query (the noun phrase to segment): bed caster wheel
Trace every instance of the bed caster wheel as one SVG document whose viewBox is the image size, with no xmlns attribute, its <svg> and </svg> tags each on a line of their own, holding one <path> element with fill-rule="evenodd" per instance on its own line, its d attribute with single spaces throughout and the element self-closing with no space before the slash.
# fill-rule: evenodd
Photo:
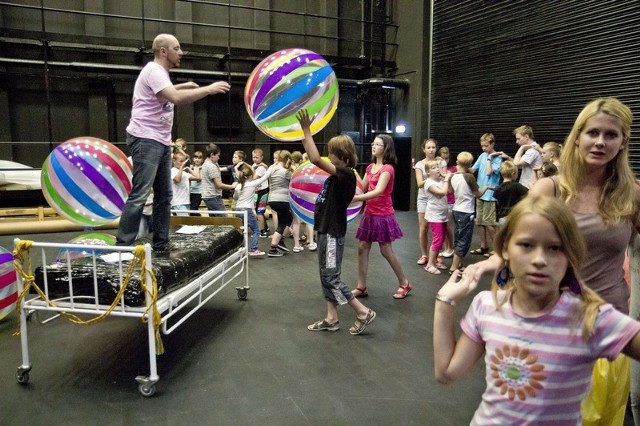
<svg viewBox="0 0 640 426">
<path fill-rule="evenodd" d="M 146 397 L 150 397 L 154 395 L 156 391 L 156 386 L 154 385 L 150 385 L 140 384 L 138 388 L 139 391 L 141 395 Z"/>
<path fill-rule="evenodd" d="M 142 376 L 138 376 L 135 380 L 139 383 L 138 390 L 142 396 L 149 397 L 153 396 L 156 392 L 156 384 L 159 379 L 151 379 L 148 377 Z"/>
<path fill-rule="evenodd" d="M 22 367 L 18 367 L 18 369 L 16 373 L 16 379 L 18 383 L 24 385 L 28 384 L 30 376 L 29 377 L 29 372 L 31 368 L 30 366 L 24 367 L 20 366 Z"/>
<path fill-rule="evenodd" d="M 246 300 L 248 295 L 248 288 L 244 287 L 236 287 L 237 292 L 237 296 L 239 300 Z"/>
<path fill-rule="evenodd" d="M 29 381 L 29 373 L 27 372 L 23 373 L 16 373 L 16 379 L 18 383 L 23 385 L 28 383 Z"/>
<path fill-rule="evenodd" d="M 29 322 L 31 321 L 34 314 L 36 314 L 36 311 L 34 310 L 27 310 L 29 311 L 25 311 L 25 318 L 27 322 Z"/>
</svg>

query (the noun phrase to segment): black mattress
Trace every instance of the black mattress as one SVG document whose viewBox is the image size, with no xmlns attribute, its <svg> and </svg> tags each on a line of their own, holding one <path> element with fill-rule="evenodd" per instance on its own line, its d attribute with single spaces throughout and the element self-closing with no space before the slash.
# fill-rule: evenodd
<svg viewBox="0 0 640 426">
<path fill-rule="evenodd" d="M 179 226 L 172 228 L 170 234 L 170 253 L 152 253 L 152 267 L 158 284 L 158 298 L 190 282 L 214 266 L 243 244 L 244 237 L 237 229 L 229 225 L 207 226 L 201 233 L 188 235 L 175 233 Z M 110 305 L 119 291 L 119 270 L 118 263 L 107 263 L 97 257 L 96 264 L 99 304 Z M 74 296 L 94 296 L 94 278 L 92 256 L 71 260 Z M 50 299 L 67 298 L 69 294 L 67 262 L 51 263 L 47 265 L 47 279 Z M 135 307 L 145 306 L 145 298 L 140 281 L 140 269 L 137 265 L 135 271 L 123 295 L 126 306 Z M 44 291 L 43 268 L 39 266 L 35 272 L 36 282 Z M 151 243 L 150 237 L 145 237 L 136 241 L 134 245 Z M 123 262 L 123 277 L 126 273 L 130 262 Z"/>
</svg>

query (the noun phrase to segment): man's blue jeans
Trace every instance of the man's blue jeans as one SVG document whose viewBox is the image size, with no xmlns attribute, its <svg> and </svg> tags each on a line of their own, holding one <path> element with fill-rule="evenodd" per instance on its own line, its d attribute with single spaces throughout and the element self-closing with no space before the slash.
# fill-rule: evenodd
<svg viewBox="0 0 640 426">
<path fill-rule="evenodd" d="M 171 151 L 170 147 L 154 140 L 137 137 L 127 134 L 127 143 L 133 160 L 133 171 L 132 190 L 127 200 L 120 219 L 117 237 L 117 245 L 132 245 L 138 233 L 144 204 L 152 188 L 154 192 L 153 205 L 153 248 L 157 250 L 167 249 L 169 241 L 169 228 L 172 193 L 171 180 Z"/>
</svg>

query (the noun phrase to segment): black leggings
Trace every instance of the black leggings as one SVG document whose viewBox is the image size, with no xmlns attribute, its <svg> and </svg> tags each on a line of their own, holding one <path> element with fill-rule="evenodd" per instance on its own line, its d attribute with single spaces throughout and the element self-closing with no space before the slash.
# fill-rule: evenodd
<svg viewBox="0 0 640 426">
<path fill-rule="evenodd" d="M 284 231 L 286 227 L 291 225 L 293 218 L 290 207 L 288 202 L 269 202 L 270 208 L 276 212 L 278 217 L 278 226 L 276 232 L 283 235 Z"/>
</svg>

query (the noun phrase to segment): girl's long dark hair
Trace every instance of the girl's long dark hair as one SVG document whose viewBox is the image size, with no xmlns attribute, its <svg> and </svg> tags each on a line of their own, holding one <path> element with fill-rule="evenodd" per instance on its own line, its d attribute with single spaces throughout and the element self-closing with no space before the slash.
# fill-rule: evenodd
<svg viewBox="0 0 640 426">
<path fill-rule="evenodd" d="M 391 164 L 394 168 L 397 164 L 397 158 L 393 139 L 390 135 L 386 134 L 380 134 L 375 137 L 382 140 L 384 144 L 383 158 L 382 159 L 383 164 Z M 375 157 L 372 156 L 372 161 L 376 162 L 375 161 Z"/>
</svg>

